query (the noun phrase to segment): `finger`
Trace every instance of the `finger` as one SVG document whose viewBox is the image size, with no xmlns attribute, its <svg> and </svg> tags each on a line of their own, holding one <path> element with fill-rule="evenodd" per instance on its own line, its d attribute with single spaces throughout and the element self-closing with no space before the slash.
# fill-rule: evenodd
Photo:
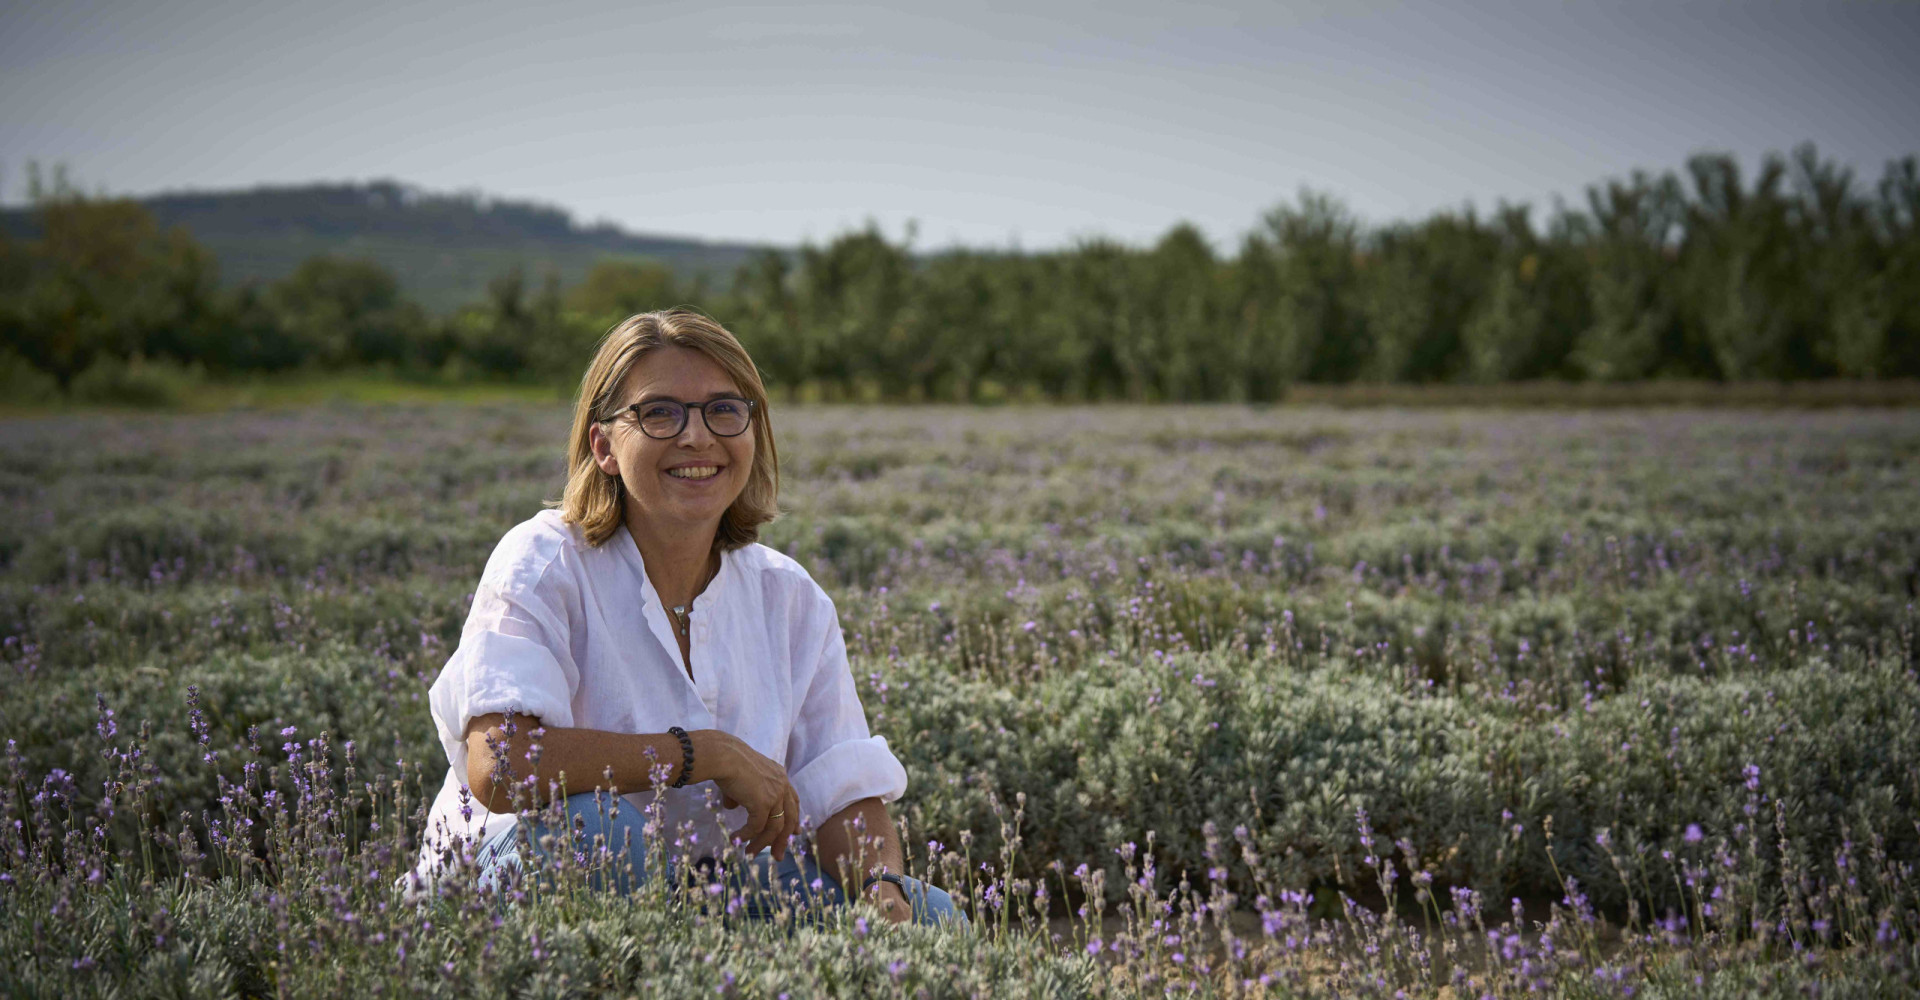
<svg viewBox="0 0 1920 1000">
<path fill-rule="evenodd" d="M 762 848 L 772 848 L 778 843 L 779 835 L 785 826 L 786 816 L 774 818 L 773 813 L 786 811 L 783 800 L 776 800 L 775 804 L 769 807 L 765 826 L 748 848 L 749 856 L 756 856 Z"/>
<path fill-rule="evenodd" d="M 729 795 L 723 795 L 721 802 L 724 808 L 731 809 L 737 808 L 739 804 L 734 798 Z"/>
<path fill-rule="evenodd" d="M 797 828 L 798 807 L 793 791 L 789 788 L 783 799 L 781 810 L 785 813 L 777 823 L 778 828 L 773 845 L 773 854 L 775 862 L 782 861 L 790 847 L 790 839 Z"/>
<path fill-rule="evenodd" d="M 771 845 L 779 828 L 784 822 L 784 817 L 776 819 L 772 814 L 781 810 L 780 799 L 775 799 L 763 807 L 757 817 L 758 825 L 746 840 L 744 848 L 748 857 L 756 856 L 761 849 Z"/>
<path fill-rule="evenodd" d="M 757 810 L 751 805 L 747 805 L 749 813 L 747 820 L 731 834 L 731 839 L 738 845 L 744 846 L 761 833 L 767 822 L 767 816 L 773 810 L 763 807 Z"/>
<path fill-rule="evenodd" d="M 766 835 L 766 828 L 773 824 L 772 815 L 781 807 L 776 804 L 767 804 L 756 810 L 755 806 L 747 806 L 747 819 L 733 834 L 733 840 L 740 845 L 750 858 L 759 853 Z"/>
</svg>

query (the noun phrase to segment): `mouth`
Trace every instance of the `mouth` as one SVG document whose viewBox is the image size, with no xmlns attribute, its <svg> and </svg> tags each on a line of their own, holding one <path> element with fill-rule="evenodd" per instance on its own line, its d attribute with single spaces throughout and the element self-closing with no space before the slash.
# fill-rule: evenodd
<svg viewBox="0 0 1920 1000">
<path fill-rule="evenodd" d="M 667 475 L 677 479 L 695 481 L 708 480 L 718 475 L 723 467 L 716 465 L 690 465 L 671 468 L 665 471 Z"/>
</svg>

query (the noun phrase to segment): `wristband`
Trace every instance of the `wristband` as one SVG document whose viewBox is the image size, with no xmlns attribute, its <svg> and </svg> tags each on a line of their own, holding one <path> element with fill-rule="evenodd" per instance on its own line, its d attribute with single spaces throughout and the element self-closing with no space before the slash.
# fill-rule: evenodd
<svg viewBox="0 0 1920 1000">
<path fill-rule="evenodd" d="M 692 773 L 694 762 L 694 749 L 690 737 L 685 730 L 677 726 L 669 727 L 669 732 L 677 737 L 683 749 L 683 763 L 677 779 L 670 787 L 677 788 L 683 787 Z"/>
<path fill-rule="evenodd" d="M 862 883 L 861 892 L 862 896 L 871 888 L 874 883 L 882 881 L 892 883 L 901 888 L 903 895 L 907 895 L 907 884 L 902 876 L 891 872 L 870 876 Z"/>
</svg>

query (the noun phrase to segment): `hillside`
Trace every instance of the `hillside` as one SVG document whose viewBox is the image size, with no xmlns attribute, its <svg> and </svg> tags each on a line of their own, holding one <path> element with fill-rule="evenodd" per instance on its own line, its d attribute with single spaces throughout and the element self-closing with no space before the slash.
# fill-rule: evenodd
<svg viewBox="0 0 1920 1000">
<path fill-rule="evenodd" d="M 140 198 L 164 226 L 181 225 L 217 255 L 224 284 L 277 280 L 310 256 L 329 254 L 372 259 L 394 271 L 409 295 L 431 310 L 443 312 L 483 296 L 488 280 L 517 264 L 537 276 L 552 268 L 567 285 L 579 281 L 595 262 L 608 257 L 659 260 L 686 278 L 703 272 L 723 281 L 759 247 L 630 233 L 612 225 L 581 226 L 564 209 L 530 202 L 491 199 L 475 194 L 434 194 L 390 180 L 359 184 L 319 184 L 234 191 L 173 193 Z M 0 228 L 17 237 L 32 233 L 30 213 L 18 208 L 0 211 Z"/>
</svg>

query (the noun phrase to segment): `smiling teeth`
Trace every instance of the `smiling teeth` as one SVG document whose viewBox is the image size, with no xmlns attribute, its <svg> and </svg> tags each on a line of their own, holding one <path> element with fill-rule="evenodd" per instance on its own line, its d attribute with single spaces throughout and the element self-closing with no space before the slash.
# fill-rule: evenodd
<svg viewBox="0 0 1920 1000">
<path fill-rule="evenodd" d="M 717 474 L 719 468 L 711 465 L 703 467 L 687 467 L 668 470 L 668 474 L 677 478 L 688 479 L 707 479 Z"/>
</svg>

